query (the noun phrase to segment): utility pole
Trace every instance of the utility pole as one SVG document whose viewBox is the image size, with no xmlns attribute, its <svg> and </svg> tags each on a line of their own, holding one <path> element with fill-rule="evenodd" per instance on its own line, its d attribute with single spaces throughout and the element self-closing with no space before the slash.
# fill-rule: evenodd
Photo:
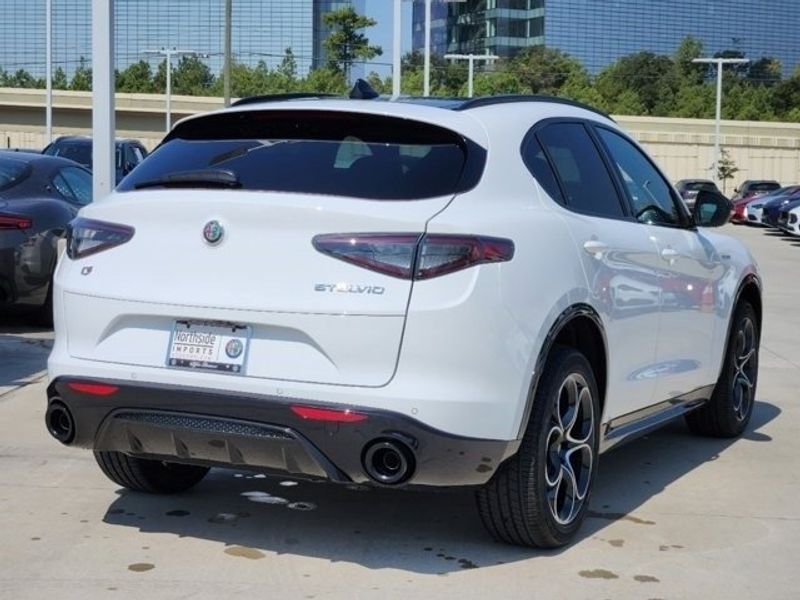
<svg viewBox="0 0 800 600">
<path fill-rule="evenodd" d="M 401 95 L 401 80 L 402 60 L 401 56 L 402 48 L 402 0 L 394 0 L 393 27 L 393 67 L 392 74 L 393 90 L 392 94 L 395 99 Z"/>
<path fill-rule="evenodd" d="M 52 79 L 52 0 L 46 0 L 46 140 L 47 144 L 51 144 L 53 135 L 52 128 L 53 100 Z"/>
<path fill-rule="evenodd" d="M 156 55 L 165 57 L 166 63 L 166 88 L 165 92 L 166 98 L 166 133 L 170 132 L 172 123 L 171 114 L 171 107 L 172 77 L 171 71 L 172 65 L 172 57 L 176 56 L 180 57 L 185 56 L 195 56 L 206 57 L 208 56 L 191 50 L 179 50 L 174 48 L 170 49 L 162 48 L 159 50 L 147 50 L 142 52 L 142 54 L 150 56 Z"/>
<path fill-rule="evenodd" d="M 225 0 L 225 8 L 224 57 L 223 82 L 224 106 L 227 107 L 231 105 L 231 72 L 232 50 L 232 0 Z"/>
<path fill-rule="evenodd" d="M 475 61 L 481 61 L 490 62 L 498 59 L 501 57 L 495 55 L 463 54 L 446 54 L 444 58 L 451 60 L 468 60 L 468 97 L 472 98 L 474 94 L 474 65 Z"/>
<path fill-rule="evenodd" d="M 718 167 L 721 155 L 721 121 L 723 69 L 724 65 L 741 64 L 745 64 L 751 62 L 747 59 L 727 58 L 696 58 L 691 62 L 701 64 L 716 64 L 717 74 L 716 107 L 715 130 L 715 141 L 714 160 L 711 170 L 714 179 L 719 179 L 718 174 Z"/>
</svg>

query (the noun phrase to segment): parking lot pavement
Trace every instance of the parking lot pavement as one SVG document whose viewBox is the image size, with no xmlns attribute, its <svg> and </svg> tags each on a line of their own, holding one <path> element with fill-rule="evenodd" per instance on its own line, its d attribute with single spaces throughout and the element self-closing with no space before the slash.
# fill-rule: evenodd
<svg viewBox="0 0 800 600">
<path fill-rule="evenodd" d="M 471 598 L 733 598 L 786 599 L 800 597 L 796 560 L 800 543 L 800 493 L 797 378 L 800 373 L 800 310 L 800 244 L 756 229 L 731 227 L 729 231 L 749 243 L 761 265 L 766 282 L 765 319 L 758 401 L 748 434 L 736 441 L 693 438 L 681 422 L 603 456 L 591 514 L 576 544 L 556 552 L 539 552 L 493 543 L 483 531 L 470 492 L 393 492 L 352 489 L 243 472 L 215 471 L 191 493 L 162 498 L 122 492 L 102 476 L 89 453 L 62 447 L 50 439 L 43 427 L 45 381 L 39 380 L 0 397 L 0 598 L 224 598 L 242 594 L 284 598 L 448 597 Z M 25 380 L 44 365 L 38 342 L 42 333 L 3 334 L 1 384 Z M 24 349 L 38 354 L 23 359 Z"/>
<path fill-rule="evenodd" d="M 19 317 L 4 315 L 0 317 L 0 399 L 6 394 L 20 386 L 27 385 L 43 376 L 46 365 L 46 359 L 52 345 L 53 336 L 52 331 L 25 325 Z"/>
</svg>

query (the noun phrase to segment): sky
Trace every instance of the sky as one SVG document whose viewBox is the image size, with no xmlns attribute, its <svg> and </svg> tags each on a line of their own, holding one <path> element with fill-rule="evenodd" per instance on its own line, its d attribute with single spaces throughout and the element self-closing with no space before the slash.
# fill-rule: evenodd
<svg viewBox="0 0 800 600">
<path fill-rule="evenodd" d="M 365 5 L 366 14 L 377 21 L 377 25 L 366 32 L 371 42 L 381 46 L 383 50 L 383 55 L 375 60 L 389 64 L 392 59 L 392 48 L 393 26 L 392 21 L 394 0 L 366 0 Z M 412 1 L 403 0 L 403 54 L 411 50 L 412 8 Z M 384 75 L 389 74 L 389 66 L 375 70 Z"/>
</svg>

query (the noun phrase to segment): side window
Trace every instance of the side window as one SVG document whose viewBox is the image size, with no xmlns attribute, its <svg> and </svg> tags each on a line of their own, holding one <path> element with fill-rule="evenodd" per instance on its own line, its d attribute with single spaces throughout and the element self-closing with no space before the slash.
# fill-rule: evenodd
<svg viewBox="0 0 800 600">
<path fill-rule="evenodd" d="M 58 193 L 65 199 L 71 202 L 76 202 L 77 200 L 74 195 L 70 187 L 64 178 L 62 174 L 63 170 L 53 178 L 52 183 Z"/>
<path fill-rule="evenodd" d="M 535 137 L 531 136 L 525 146 L 523 160 L 528 168 L 540 185 L 551 198 L 561 204 L 564 204 L 563 196 L 558 184 L 556 177 L 540 143 Z"/>
<path fill-rule="evenodd" d="M 85 171 L 81 169 L 73 167 L 65 167 L 60 171 L 60 175 L 67 183 L 72 192 L 73 197 L 76 202 L 82 205 L 90 204 L 92 200 L 92 183 L 91 176 Z"/>
<path fill-rule="evenodd" d="M 567 207 L 578 212 L 610 218 L 621 218 L 625 216 L 616 188 L 596 146 L 582 123 L 555 123 L 545 127 L 537 133 L 537 137 L 549 158 L 566 196 L 565 201 Z"/>
<path fill-rule="evenodd" d="M 670 186 L 643 153 L 634 145 L 622 136 L 604 128 L 597 128 L 597 132 L 607 147 L 610 157 L 615 164 L 626 187 L 633 205 L 635 217 L 641 222 L 650 224 L 677 226 L 682 225 L 682 218 Z"/>
</svg>

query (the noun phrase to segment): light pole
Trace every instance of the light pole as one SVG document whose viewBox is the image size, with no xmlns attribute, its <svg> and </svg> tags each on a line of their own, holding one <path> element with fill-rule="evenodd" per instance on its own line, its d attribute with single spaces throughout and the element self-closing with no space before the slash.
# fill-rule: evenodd
<svg viewBox="0 0 800 600">
<path fill-rule="evenodd" d="M 716 111 L 715 126 L 715 140 L 714 161 L 712 167 L 712 174 L 715 179 L 718 179 L 718 168 L 721 152 L 721 118 L 722 96 L 722 77 L 724 65 L 735 64 L 745 64 L 751 62 L 747 59 L 727 58 L 697 58 L 692 60 L 693 63 L 702 64 L 715 64 L 717 69 Z"/>
<path fill-rule="evenodd" d="M 401 95 L 401 79 L 402 61 L 401 54 L 402 50 L 401 46 L 402 42 L 402 0 L 394 0 L 393 23 L 393 67 L 392 74 L 393 90 L 392 94 L 395 99 Z"/>
<path fill-rule="evenodd" d="M 232 0 L 225 0 L 225 21 L 224 42 L 225 46 L 224 51 L 223 84 L 224 106 L 227 107 L 231 105 L 231 83 L 232 39 Z"/>
<path fill-rule="evenodd" d="M 115 185 L 115 143 L 114 48 L 114 0 L 92 0 L 92 105 L 93 155 L 92 161 L 93 197 L 96 202 L 111 192 Z"/>
<path fill-rule="evenodd" d="M 498 59 L 501 57 L 494 55 L 462 54 L 446 54 L 443 58 L 451 60 L 468 60 L 468 97 L 472 98 L 474 94 L 474 65 L 475 61 L 483 61 L 490 62 Z"/>
<path fill-rule="evenodd" d="M 146 50 L 141 53 L 148 56 L 164 56 L 166 61 L 166 88 L 165 92 L 166 98 L 166 134 L 171 130 L 171 95 L 172 87 L 171 76 L 172 56 L 207 56 L 195 51 L 189 50 L 179 50 L 175 48 L 170 49 L 162 48 L 159 50 Z"/>
<path fill-rule="evenodd" d="M 52 77 L 52 0 L 46 0 L 46 140 L 49 145 L 52 141 L 52 124 L 53 102 Z"/>
</svg>

